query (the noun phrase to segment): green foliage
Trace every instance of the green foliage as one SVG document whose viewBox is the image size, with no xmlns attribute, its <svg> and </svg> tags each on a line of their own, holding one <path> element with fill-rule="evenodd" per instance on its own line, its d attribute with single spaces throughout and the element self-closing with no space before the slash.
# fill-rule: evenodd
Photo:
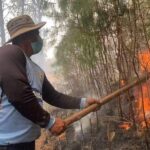
<svg viewBox="0 0 150 150">
<path fill-rule="evenodd" d="M 66 68 L 69 69 L 70 64 L 74 62 L 71 61 L 75 61 L 75 60 L 80 63 L 80 64 L 84 66 L 85 65 L 89 67 L 94 67 L 96 63 L 97 59 L 96 50 L 98 51 L 97 47 L 98 47 L 96 40 L 94 36 L 91 36 L 84 34 L 81 33 L 80 30 L 76 29 L 70 29 L 64 37 L 63 39 L 57 48 L 57 60 L 59 65 L 63 65 L 65 69 Z"/>
<path fill-rule="evenodd" d="M 95 2 L 96 1 L 90 0 L 86 0 L 86 3 L 85 0 L 74 0 L 76 1 L 72 1 L 71 6 L 71 12 L 74 14 L 85 14 L 91 12 L 92 12 Z"/>
<path fill-rule="evenodd" d="M 63 12 L 67 12 L 66 11 L 68 8 L 69 0 L 58 0 L 59 7 Z"/>
<path fill-rule="evenodd" d="M 74 60 L 76 59 L 79 64 L 88 66 L 89 68 L 95 66 L 98 59 L 98 51 L 100 51 L 100 42 L 97 37 L 97 34 L 99 34 L 99 32 L 103 32 L 107 28 L 109 28 L 112 22 L 112 21 L 109 16 L 109 11 L 104 9 L 100 6 L 98 6 L 96 1 L 90 0 L 84 1 L 86 0 L 79 0 L 71 1 L 59 0 L 59 5 L 62 11 L 62 13 L 66 13 L 69 15 L 65 15 L 69 17 L 67 17 L 68 27 L 69 27 L 66 34 L 63 38 L 61 43 L 59 44 L 57 53 L 58 63 L 59 64 L 64 65 L 64 68 L 67 68 L 69 61 L 73 59 Z M 96 13 L 96 17 L 94 16 Z"/>
<path fill-rule="evenodd" d="M 104 1 L 98 0 L 59 0 L 59 6 L 61 10 L 60 14 L 65 22 L 65 27 L 61 27 L 66 31 L 65 35 L 57 48 L 57 54 L 56 56 L 58 65 L 62 67 L 64 72 L 66 76 L 75 69 L 79 70 L 82 75 L 86 74 L 90 78 L 84 83 L 91 83 L 97 89 L 99 84 L 100 76 L 103 78 L 105 87 L 110 88 L 112 82 L 116 82 L 120 78 L 132 78 L 136 73 L 136 69 L 138 65 L 137 56 L 138 50 L 144 47 L 150 47 L 147 45 L 150 37 L 149 5 L 150 5 L 148 0 L 141 1 L 141 0 L 128 1 L 124 0 L 108 0 Z M 135 65 L 134 60 L 136 63 Z"/>
</svg>

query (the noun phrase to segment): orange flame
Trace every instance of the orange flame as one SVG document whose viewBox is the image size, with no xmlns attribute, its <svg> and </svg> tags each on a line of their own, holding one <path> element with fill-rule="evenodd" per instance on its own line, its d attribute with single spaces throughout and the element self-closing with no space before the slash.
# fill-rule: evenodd
<svg viewBox="0 0 150 150">
<path fill-rule="evenodd" d="M 135 98 L 137 99 L 136 104 L 136 114 L 137 116 L 136 115 L 137 120 L 140 124 L 141 127 L 144 128 L 146 127 L 146 123 L 150 122 L 150 85 L 148 84 L 150 81 L 147 81 L 147 82 L 140 85 L 140 87 L 138 87 L 138 96 Z M 149 50 L 145 50 L 147 51 L 140 52 L 138 56 L 139 58 L 140 68 L 140 72 L 142 73 L 146 71 L 150 71 L 150 52 Z"/>
<path fill-rule="evenodd" d="M 138 56 L 139 57 L 140 69 L 142 71 L 150 71 L 150 50 L 147 50 L 140 52 Z"/>
<path fill-rule="evenodd" d="M 119 128 L 126 130 L 126 131 L 130 129 L 131 127 L 131 123 L 127 122 L 123 122 L 125 123 L 119 125 Z"/>
<path fill-rule="evenodd" d="M 140 86 L 135 88 L 134 92 L 135 100 L 136 98 L 135 105 L 135 117 L 136 121 L 142 129 L 148 127 L 150 127 L 150 81 L 149 79 L 146 83 L 142 83 Z M 138 56 L 140 67 L 140 73 L 150 72 L 150 50 L 145 50 L 141 52 L 140 52 Z M 125 130 L 129 130 L 130 129 L 132 125 L 130 123 L 126 122 L 122 123 L 124 124 L 119 125 L 119 127 Z M 120 83 L 123 87 L 125 83 L 124 80 L 121 80 Z"/>
<path fill-rule="evenodd" d="M 125 79 L 121 79 L 123 80 L 120 80 L 120 86 L 122 87 L 126 85 L 126 83 Z"/>
</svg>

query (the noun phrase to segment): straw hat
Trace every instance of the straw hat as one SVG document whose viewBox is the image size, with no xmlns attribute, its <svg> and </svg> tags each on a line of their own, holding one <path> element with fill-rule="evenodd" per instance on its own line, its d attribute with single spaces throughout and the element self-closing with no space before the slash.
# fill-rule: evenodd
<svg viewBox="0 0 150 150">
<path fill-rule="evenodd" d="M 11 20 L 7 23 L 7 28 L 10 35 L 10 39 L 5 43 L 9 43 L 10 42 L 17 37 L 25 33 L 36 29 L 40 29 L 42 27 L 47 23 L 43 22 L 36 24 L 34 23 L 30 16 L 26 15 L 21 15 L 23 16 L 16 17 Z"/>
</svg>

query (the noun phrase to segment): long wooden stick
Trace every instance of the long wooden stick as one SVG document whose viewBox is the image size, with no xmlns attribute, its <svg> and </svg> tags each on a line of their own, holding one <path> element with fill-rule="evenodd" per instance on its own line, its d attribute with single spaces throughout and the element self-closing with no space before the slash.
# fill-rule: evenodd
<svg viewBox="0 0 150 150">
<path fill-rule="evenodd" d="M 64 120 L 66 125 L 67 126 L 68 126 L 73 123 L 79 120 L 83 117 L 90 113 L 90 112 L 94 112 L 93 111 L 98 109 L 99 108 L 103 105 L 109 102 L 114 98 L 118 96 L 124 92 L 125 92 L 135 86 L 140 84 L 140 83 L 144 82 L 149 79 L 150 75 L 145 76 L 141 77 L 140 78 L 125 86 L 106 96 L 104 97 L 100 100 L 100 104 L 95 104 L 91 105 L 88 107 L 76 113 L 69 117 Z"/>
</svg>

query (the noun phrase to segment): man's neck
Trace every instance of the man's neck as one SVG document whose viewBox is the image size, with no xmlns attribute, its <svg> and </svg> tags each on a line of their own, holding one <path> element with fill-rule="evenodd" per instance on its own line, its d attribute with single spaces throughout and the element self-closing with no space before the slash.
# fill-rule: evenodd
<svg viewBox="0 0 150 150">
<path fill-rule="evenodd" d="M 23 50 L 25 54 L 29 57 L 32 55 L 32 51 L 28 45 L 26 44 L 27 45 L 23 44 L 19 44 L 18 46 Z"/>
</svg>

